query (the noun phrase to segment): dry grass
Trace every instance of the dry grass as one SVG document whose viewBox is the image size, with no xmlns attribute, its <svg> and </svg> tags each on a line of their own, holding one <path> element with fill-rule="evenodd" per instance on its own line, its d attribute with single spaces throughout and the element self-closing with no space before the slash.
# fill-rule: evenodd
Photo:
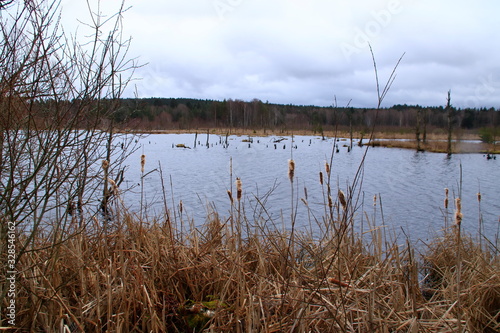
<svg viewBox="0 0 500 333">
<path fill-rule="evenodd" d="M 106 233 L 98 222 L 80 230 L 76 226 L 67 230 L 64 236 L 67 240 L 54 247 L 51 239 L 40 235 L 36 240 L 36 248 L 24 255 L 20 263 L 17 323 L 20 330 L 55 332 L 94 332 L 98 331 L 121 332 L 417 332 L 455 332 L 458 326 L 457 311 L 461 312 L 462 324 L 471 332 L 497 332 L 500 327 L 500 259 L 465 236 L 458 247 L 453 233 L 434 241 L 426 252 L 423 261 L 415 256 L 412 247 L 388 242 L 377 227 L 370 231 L 370 243 L 364 243 L 344 223 L 346 214 L 326 221 L 334 226 L 319 238 L 295 231 L 294 243 L 290 244 L 290 234 L 274 228 L 259 227 L 259 221 L 250 221 L 238 211 L 234 215 L 222 220 L 216 212 L 208 216 L 206 224 L 182 234 L 167 220 L 142 221 L 130 214 L 123 214 Z M 456 261 L 458 250 L 462 256 L 461 303 L 457 306 Z M 237 234 L 232 232 L 231 221 L 242 224 Z M 344 196 L 341 204 L 346 213 L 350 203 Z M 419 281 L 422 272 L 427 273 L 423 282 Z"/>
</svg>

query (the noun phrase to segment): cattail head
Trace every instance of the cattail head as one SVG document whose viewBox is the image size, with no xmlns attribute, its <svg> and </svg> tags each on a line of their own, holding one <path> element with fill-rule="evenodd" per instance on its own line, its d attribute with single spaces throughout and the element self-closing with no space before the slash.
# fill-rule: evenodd
<svg viewBox="0 0 500 333">
<path fill-rule="evenodd" d="M 240 201 L 242 196 L 242 183 L 240 178 L 236 178 L 237 197 L 237 200 Z"/>
<path fill-rule="evenodd" d="M 182 215 L 183 211 L 183 205 L 182 200 L 180 200 L 179 205 L 179 211 Z"/>
<path fill-rule="evenodd" d="M 231 205 L 234 201 L 232 196 L 232 192 L 229 190 L 227 190 L 227 193 L 231 202 Z"/>
<path fill-rule="evenodd" d="M 288 176 L 291 182 L 293 182 L 295 167 L 295 163 L 293 159 L 289 159 L 291 160 L 288 160 Z"/>
<path fill-rule="evenodd" d="M 106 160 L 102 160 L 102 166 L 103 170 L 107 171 L 109 167 L 109 162 Z"/>
<path fill-rule="evenodd" d="M 481 202 L 482 197 L 481 192 L 478 192 L 477 195 L 478 202 Z"/>
<path fill-rule="evenodd" d="M 338 193 L 338 197 L 341 204 L 344 210 L 346 210 L 347 206 L 347 204 L 344 192 L 341 190 L 339 190 Z"/>
<path fill-rule="evenodd" d="M 330 174 L 330 166 L 327 161 L 326 163 L 325 161 L 325 170 L 327 175 Z"/>
<path fill-rule="evenodd" d="M 449 196 L 448 198 L 449 193 L 449 189 L 447 188 L 443 189 L 445 190 L 445 194 L 444 205 L 445 209 L 448 209 L 449 201 Z"/>
<path fill-rule="evenodd" d="M 456 198 L 455 202 L 456 206 L 455 218 L 457 226 L 458 225 L 460 225 L 462 221 L 463 215 L 461 212 L 461 200 L 460 198 Z"/>
<path fill-rule="evenodd" d="M 108 182 L 111 186 L 111 193 L 114 195 L 118 195 L 118 187 L 113 179 L 109 178 L 108 177 Z"/>
<path fill-rule="evenodd" d="M 328 205 L 331 209 L 333 206 L 333 201 L 331 196 L 329 194 L 328 199 Z"/>
<path fill-rule="evenodd" d="M 319 176 L 320 184 L 323 185 L 323 173 L 321 172 L 319 172 Z"/>
<path fill-rule="evenodd" d="M 141 173 L 144 173 L 144 169 L 146 161 L 146 157 L 143 153 L 141 156 Z"/>
</svg>

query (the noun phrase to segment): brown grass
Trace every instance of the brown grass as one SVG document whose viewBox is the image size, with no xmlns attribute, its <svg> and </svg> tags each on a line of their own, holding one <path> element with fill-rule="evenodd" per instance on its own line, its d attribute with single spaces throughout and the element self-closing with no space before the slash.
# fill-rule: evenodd
<svg viewBox="0 0 500 333">
<path fill-rule="evenodd" d="M 462 323 L 471 332 L 497 332 L 500 327 L 500 259 L 490 251 L 480 248 L 471 238 L 463 237 L 458 249 L 452 232 L 430 244 L 421 262 L 415 255 L 411 244 L 402 246 L 387 241 L 379 228 L 375 227 L 370 231 L 370 243 L 363 242 L 359 236 L 346 237 L 352 232 L 338 227 L 345 216 L 334 220 L 326 218 L 326 223 L 333 225 L 332 231 L 318 237 L 296 231 L 293 244 L 289 242 L 290 234 L 275 228 L 264 227 L 257 221 L 238 216 L 237 220 L 247 232 L 244 237 L 231 231 L 230 218 L 223 219 L 214 211 L 203 226 L 191 229 L 182 235 L 168 219 L 140 221 L 131 214 L 122 213 L 106 233 L 99 222 L 79 230 L 76 226 L 66 230 L 63 236 L 64 242 L 54 245 L 50 237 L 37 235 L 34 249 L 23 256 L 18 266 L 19 280 L 17 326 L 22 331 L 123 332 L 346 332 L 453 332 L 458 328 L 457 311 L 461 313 Z M 462 255 L 461 303 L 458 309 L 456 297 L 456 266 L 457 250 Z M 341 204 L 346 213 L 349 209 L 349 201 Z M 427 273 L 423 282 L 419 281 L 419 273 Z M 293 261 L 293 265 L 282 265 L 288 260 Z"/>
</svg>

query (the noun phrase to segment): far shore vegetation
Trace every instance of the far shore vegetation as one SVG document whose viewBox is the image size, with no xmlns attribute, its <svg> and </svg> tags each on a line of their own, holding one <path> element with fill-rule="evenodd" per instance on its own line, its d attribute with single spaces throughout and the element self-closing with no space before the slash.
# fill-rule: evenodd
<svg viewBox="0 0 500 333">
<path fill-rule="evenodd" d="M 114 115 L 114 122 L 118 129 L 144 133 L 206 133 L 242 135 L 317 135 L 327 137 L 339 137 L 361 139 L 363 143 L 378 146 L 406 148 L 434 152 L 447 152 L 448 132 L 451 128 L 452 151 L 456 153 L 499 153 L 500 150 L 496 143 L 500 140 L 500 120 L 499 111 L 494 108 L 480 108 L 448 109 L 442 106 L 426 107 L 418 105 L 396 105 L 387 108 L 321 107 L 314 106 L 273 104 L 255 99 L 249 102 L 238 100 L 226 100 L 222 101 L 181 98 L 144 98 L 142 99 L 122 99 L 120 108 Z M 376 132 L 371 136 L 373 127 Z"/>
</svg>

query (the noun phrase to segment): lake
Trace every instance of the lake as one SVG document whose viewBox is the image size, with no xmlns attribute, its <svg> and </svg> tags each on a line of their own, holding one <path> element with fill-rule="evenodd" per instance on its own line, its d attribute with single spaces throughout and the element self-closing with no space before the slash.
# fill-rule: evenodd
<svg viewBox="0 0 500 333">
<path fill-rule="evenodd" d="M 169 209 L 175 207 L 176 215 L 180 216 L 179 205 L 182 200 L 183 219 L 191 219 L 195 225 L 202 225 L 211 209 L 215 208 L 221 217 L 229 217 L 231 206 L 227 190 L 237 191 L 234 184 L 236 176 L 242 181 L 245 214 L 250 219 L 256 218 L 288 228 L 291 220 L 292 191 L 288 173 L 288 161 L 291 157 L 295 161 L 294 196 L 293 204 L 297 211 L 296 226 L 307 229 L 315 218 L 320 221 L 325 211 L 324 187 L 319 183 L 319 171 L 325 173 L 325 161 L 329 162 L 334 151 L 331 169 L 331 186 L 335 201 L 338 188 L 348 193 L 366 151 L 366 157 L 360 172 L 359 185 L 355 191 L 358 209 L 355 218 L 356 231 L 366 230 L 368 221 L 377 225 L 385 225 L 399 237 L 405 233 L 414 241 L 432 239 L 444 227 L 445 216 L 452 222 L 455 208 L 453 198 L 461 195 L 463 216 L 462 227 L 467 232 L 477 235 L 479 218 L 483 221 L 483 234 L 492 241 L 497 238 L 500 221 L 500 160 L 488 160 L 481 154 L 456 154 L 449 158 L 444 154 L 380 147 L 370 148 L 354 146 L 348 153 L 349 140 L 341 139 L 335 143 L 333 138 L 323 139 L 315 136 L 278 137 L 247 137 L 229 136 L 225 147 L 226 136 L 199 134 L 195 146 L 195 134 L 153 134 L 139 139 L 139 149 L 127 159 L 128 169 L 125 174 L 125 187 L 131 189 L 124 193 L 124 202 L 135 212 L 140 212 L 141 192 L 140 155 L 146 155 L 143 185 L 143 203 L 149 216 L 163 214 L 165 197 Z M 444 209 L 445 188 L 449 188 L 450 198 L 448 213 Z M 301 199 L 305 199 L 306 192 L 310 212 Z M 483 196 L 479 206 L 477 195 L 478 191 Z M 373 196 L 377 194 L 377 206 L 373 205 Z M 177 148 L 178 143 L 191 148 Z"/>
</svg>

